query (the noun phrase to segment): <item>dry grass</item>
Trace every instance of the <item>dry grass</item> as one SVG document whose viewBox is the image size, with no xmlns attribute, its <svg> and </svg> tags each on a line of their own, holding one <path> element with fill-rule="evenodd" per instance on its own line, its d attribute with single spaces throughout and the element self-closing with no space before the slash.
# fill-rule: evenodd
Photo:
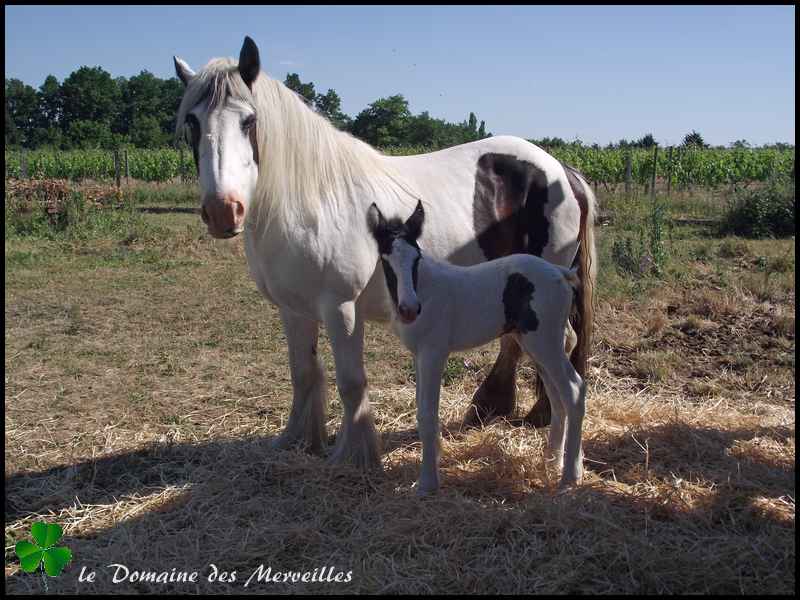
<svg viewBox="0 0 800 600">
<path fill-rule="evenodd" d="M 6 240 L 5 344 L 6 592 L 41 593 L 41 577 L 20 573 L 13 548 L 38 518 L 62 524 L 75 561 L 61 577 L 48 580 L 51 593 L 343 592 L 352 593 L 793 593 L 795 588 L 794 308 L 792 303 L 765 304 L 736 289 L 693 291 L 666 288 L 640 303 L 606 297 L 600 304 L 584 434 L 587 475 L 583 486 L 558 494 L 541 458 L 546 432 L 499 422 L 480 430 L 460 431 L 457 423 L 478 383 L 490 369 L 498 344 L 457 356 L 442 395 L 442 492 L 434 498 L 417 499 L 412 488 L 420 461 L 409 356 L 386 329 L 369 325 L 366 346 L 370 393 L 383 443 L 383 473 L 366 475 L 299 451 L 273 452 L 268 443 L 286 422 L 291 394 L 285 344 L 277 312 L 261 299 L 248 278 L 240 240 L 213 242 L 203 237 L 194 216 L 152 215 L 174 228 L 174 236 L 153 245 L 129 244 L 122 259 L 115 243 L 99 240 L 65 251 L 43 243 Z M 325 567 L 353 573 L 350 583 L 243 583 L 262 564 L 278 571 L 311 571 Z M 111 562 L 139 570 L 200 572 L 198 583 L 111 583 Z M 329 346 L 324 335 L 319 348 L 327 366 L 331 434 L 341 420 Z M 531 404 L 532 369 L 520 369 L 520 412 Z M 653 377 L 636 362 L 644 357 L 670 369 L 666 377 Z M 236 582 L 208 582 L 211 563 L 237 576 Z M 94 584 L 77 582 L 81 567 L 98 572 Z"/>
</svg>

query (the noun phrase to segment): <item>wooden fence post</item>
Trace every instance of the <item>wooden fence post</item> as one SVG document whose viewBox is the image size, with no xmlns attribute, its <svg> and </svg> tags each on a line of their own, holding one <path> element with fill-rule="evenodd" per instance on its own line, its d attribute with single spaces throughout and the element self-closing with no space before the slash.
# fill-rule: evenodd
<svg viewBox="0 0 800 600">
<path fill-rule="evenodd" d="M 653 161 L 653 165 L 651 183 L 651 195 L 653 200 L 655 200 L 656 190 L 655 191 L 656 177 L 657 163 L 658 145 L 654 146 Z"/>
<path fill-rule="evenodd" d="M 114 164 L 116 185 L 117 189 L 121 187 L 121 170 L 119 150 L 115 148 L 114 153 Z"/>
<path fill-rule="evenodd" d="M 667 198 L 669 198 L 671 191 L 671 182 L 672 166 L 673 148 L 671 145 L 669 148 L 668 155 L 667 178 Z"/>
<path fill-rule="evenodd" d="M 130 177 L 129 172 L 128 150 L 127 147 L 124 151 L 124 160 L 125 170 L 126 186 L 130 186 L 129 177 Z"/>
<path fill-rule="evenodd" d="M 626 155 L 625 176 L 625 193 L 626 197 L 630 197 L 630 191 L 632 179 L 632 156 L 629 150 Z"/>
</svg>

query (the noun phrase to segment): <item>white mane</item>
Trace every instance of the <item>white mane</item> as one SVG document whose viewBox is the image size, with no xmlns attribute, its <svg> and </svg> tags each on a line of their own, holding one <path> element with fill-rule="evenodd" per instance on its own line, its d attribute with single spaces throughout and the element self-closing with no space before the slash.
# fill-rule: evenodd
<svg viewBox="0 0 800 600">
<path fill-rule="evenodd" d="M 399 200 L 401 206 L 413 206 L 417 199 L 412 187 L 390 168 L 382 154 L 367 144 L 336 128 L 324 117 L 316 113 L 295 93 L 280 82 L 269 77 L 262 71 L 250 91 L 239 74 L 236 61 L 232 59 L 213 59 L 190 81 L 183 98 L 176 121 L 179 133 L 189 110 L 208 96 L 211 108 L 228 97 L 247 104 L 255 110 L 257 117 L 257 144 L 261 161 L 254 204 L 249 212 L 255 223 L 266 225 L 274 221 L 286 228 L 291 226 L 316 227 L 324 210 L 334 215 L 349 208 L 355 195 L 368 195 L 370 202 L 389 195 Z"/>
</svg>

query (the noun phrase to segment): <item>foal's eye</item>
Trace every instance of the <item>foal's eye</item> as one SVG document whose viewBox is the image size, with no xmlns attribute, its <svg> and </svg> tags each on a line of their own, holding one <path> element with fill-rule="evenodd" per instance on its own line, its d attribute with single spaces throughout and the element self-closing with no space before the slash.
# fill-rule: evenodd
<svg viewBox="0 0 800 600">
<path fill-rule="evenodd" d="M 191 129 L 199 129 L 199 122 L 196 116 L 192 114 L 188 114 L 186 117 L 185 122 Z"/>
<path fill-rule="evenodd" d="M 251 114 L 243 120 L 241 126 L 243 131 L 248 132 L 251 128 L 255 126 L 256 122 L 256 114 Z"/>
</svg>

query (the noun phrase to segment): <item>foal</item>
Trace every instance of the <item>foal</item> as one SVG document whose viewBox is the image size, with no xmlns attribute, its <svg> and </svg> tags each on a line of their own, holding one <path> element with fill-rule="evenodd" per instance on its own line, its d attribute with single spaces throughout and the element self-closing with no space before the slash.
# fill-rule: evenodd
<svg viewBox="0 0 800 600">
<path fill-rule="evenodd" d="M 414 212 L 404 224 L 399 218 L 386 220 L 374 202 L 368 210 L 368 225 L 377 243 L 388 289 L 399 319 L 393 319 L 392 327 L 414 356 L 418 429 L 423 448 L 422 467 L 418 485 L 420 495 L 438 490 L 439 429 L 438 412 L 441 378 L 449 352 L 474 348 L 509 333 L 536 364 L 552 403 L 553 415 L 549 439 L 549 457 L 562 472 L 561 486 L 578 483 L 582 476 L 581 430 L 585 407 L 585 384 L 572 365 L 565 351 L 565 328 L 576 288 L 580 284 L 576 269 L 568 270 L 532 255 L 515 254 L 469 267 L 462 267 L 424 257 L 417 242 L 422 230 L 424 210 L 420 201 Z"/>
</svg>

